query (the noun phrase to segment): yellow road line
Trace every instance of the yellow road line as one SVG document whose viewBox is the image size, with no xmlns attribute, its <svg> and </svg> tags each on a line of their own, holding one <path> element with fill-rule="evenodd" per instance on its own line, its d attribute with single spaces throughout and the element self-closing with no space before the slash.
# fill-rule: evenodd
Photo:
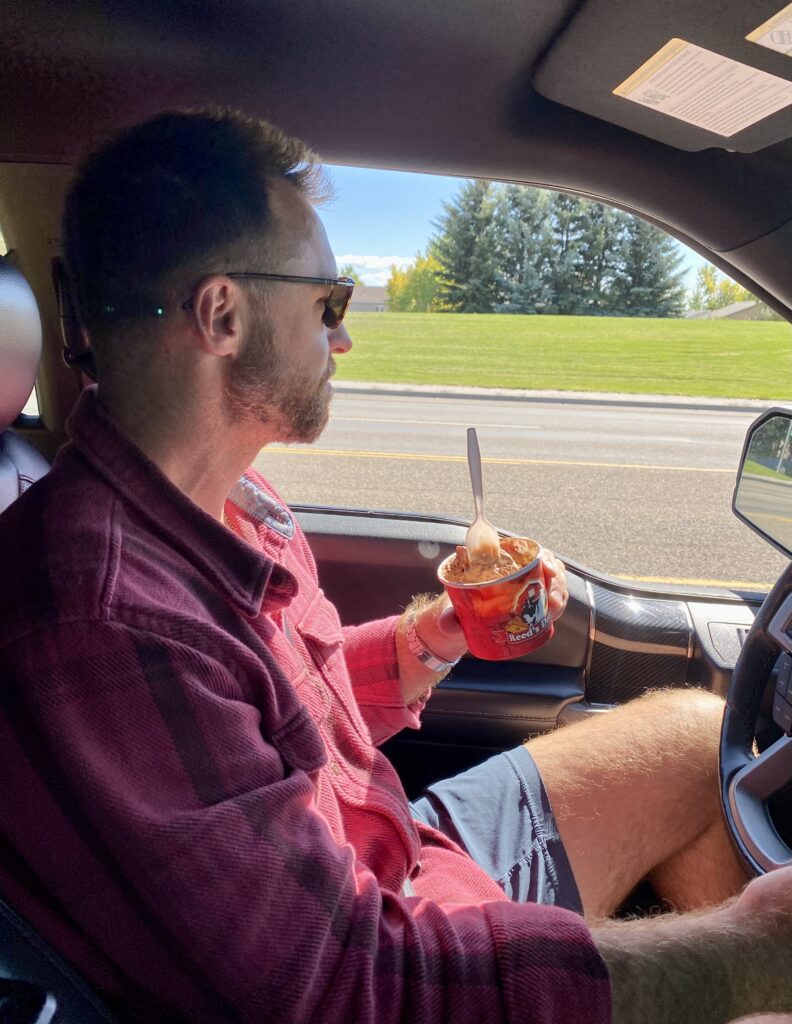
<svg viewBox="0 0 792 1024">
<path fill-rule="evenodd" d="M 467 463 L 464 456 L 334 450 L 306 448 L 269 447 L 262 454 L 287 454 L 309 456 L 322 456 L 429 461 L 443 461 L 459 463 Z M 629 469 L 649 469 L 661 471 L 715 473 L 734 475 L 734 471 L 722 469 L 650 465 L 606 463 L 597 462 L 483 458 L 482 463 L 506 465 L 563 465 Z M 618 579 L 659 584 L 697 586 L 734 589 L 770 590 L 774 584 L 739 580 L 718 580 L 714 579 L 613 574 Z"/>
<path fill-rule="evenodd" d="M 559 460 L 504 458 L 484 457 L 482 463 L 493 465 L 536 465 L 631 469 L 676 472 L 721 474 L 736 476 L 736 470 L 704 467 L 693 467 L 646 464 L 628 464 L 574 460 Z M 334 450 L 307 448 L 269 447 L 264 450 L 265 456 L 271 454 L 284 454 L 314 457 L 339 457 L 396 460 L 437 461 L 459 463 L 467 463 L 465 456 L 409 453 L 392 453 L 372 451 Z"/>
<path fill-rule="evenodd" d="M 334 415 L 332 419 L 333 423 L 342 422 L 356 422 L 402 424 L 415 426 L 436 425 L 467 427 L 469 423 L 465 421 L 442 421 L 406 419 L 344 416 Z M 538 431 L 540 428 L 538 424 L 488 423 L 477 423 L 477 428 L 497 428 L 515 430 L 531 430 Z"/>
<path fill-rule="evenodd" d="M 775 583 L 759 583 L 750 581 L 734 580 L 716 580 L 701 578 L 691 578 L 633 575 L 612 573 L 615 578 L 633 581 L 661 584 L 673 584 L 693 586 L 703 586 L 733 589 L 770 590 Z"/>
</svg>

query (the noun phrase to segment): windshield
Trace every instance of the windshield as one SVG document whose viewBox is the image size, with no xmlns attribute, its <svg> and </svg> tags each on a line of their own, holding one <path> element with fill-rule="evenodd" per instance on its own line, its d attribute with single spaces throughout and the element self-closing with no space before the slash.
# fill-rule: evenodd
<svg viewBox="0 0 792 1024">
<path fill-rule="evenodd" d="M 342 274 L 358 280 L 347 322 L 354 346 L 339 358 L 331 422 L 315 445 L 268 448 L 258 463 L 288 502 L 472 518 L 472 502 L 465 458 L 467 426 L 477 427 L 484 469 L 487 515 L 499 527 L 535 538 L 565 557 L 598 571 L 638 581 L 701 586 L 770 588 L 786 561 L 735 519 L 729 507 L 745 432 L 762 407 L 790 399 L 790 327 L 750 294 L 663 232 L 621 211 L 565 194 L 512 185 L 338 167 L 331 171 L 338 198 L 321 212 Z"/>
</svg>

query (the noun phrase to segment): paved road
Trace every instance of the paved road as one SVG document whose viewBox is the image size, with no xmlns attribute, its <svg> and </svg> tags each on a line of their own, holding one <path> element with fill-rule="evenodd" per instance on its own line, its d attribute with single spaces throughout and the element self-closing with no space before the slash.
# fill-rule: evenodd
<svg viewBox="0 0 792 1024">
<path fill-rule="evenodd" d="M 268 449 L 260 457 L 260 465 L 289 501 L 427 512 L 469 518 L 472 504 L 465 461 L 465 427 L 476 425 L 482 453 L 489 516 L 497 525 L 533 536 L 565 556 L 607 572 L 645 579 L 735 585 L 772 583 L 787 561 L 735 519 L 729 507 L 745 431 L 757 412 L 562 403 L 340 393 L 335 395 L 332 422 L 315 446 Z"/>
</svg>

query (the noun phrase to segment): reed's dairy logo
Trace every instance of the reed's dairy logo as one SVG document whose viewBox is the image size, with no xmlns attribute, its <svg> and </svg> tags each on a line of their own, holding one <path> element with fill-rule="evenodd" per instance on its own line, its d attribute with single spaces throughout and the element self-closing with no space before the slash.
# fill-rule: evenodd
<svg viewBox="0 0 792 1024">
<path fill-rule="evenodd" d="M 541 633 L 548 628 L 549 622 L 547 606 L 547 596 L 542 580 L 532 579 L 526 582 L 526 588 L 519 594 L 520 600 L 516 602 L 515 615 L 504 627 L 508 643 L 515 644 L 531 638 Z M 522 609 L 518 611 L 520 602 L 522 602 Z"/>
<path fill-rule="evenodd" d="M 518 633 L 512 631 L 512 624 L 507 625 L 506 630 L 507 643 L 512 644 L 518 643 L 535 636 L 546 630 L 549 624 L 549 619 L 546 617 L 539 622 L 532 625 Z"/>
</svg>

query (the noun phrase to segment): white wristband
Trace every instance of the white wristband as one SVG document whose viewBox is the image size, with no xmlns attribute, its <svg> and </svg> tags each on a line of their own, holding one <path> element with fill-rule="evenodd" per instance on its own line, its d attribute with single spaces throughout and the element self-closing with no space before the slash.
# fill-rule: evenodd
<svg viewBox="0 0 792 1024">
<path fill-rule="evenodd" d="M 436 673 L 446 673 L 457 664 L 460 659 L 458 658 L 453 661 L 446 661 L 433 654 L 418 637 L 415 624 L 415 619 L 411 617 L 408 622 L 405 636 L 409 651 L 426 667 Z"/>
</svg>

